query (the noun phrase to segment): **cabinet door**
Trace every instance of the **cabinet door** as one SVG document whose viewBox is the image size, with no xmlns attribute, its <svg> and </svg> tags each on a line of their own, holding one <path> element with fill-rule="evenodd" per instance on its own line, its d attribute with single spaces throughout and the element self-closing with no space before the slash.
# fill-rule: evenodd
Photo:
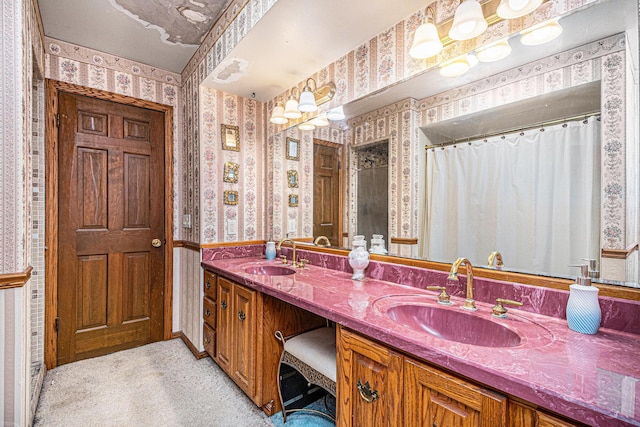
<svg viewBox="0 0 640 427">
<path fill-rule="evenodd" d="M 203 326 L 203 345 L 206 351 L 211 357 L 215 357 L 215 333 L 214 329 L 210 327 L 206 322 Z"/>
<path fill-rule="evenodd" d="M 236 284 L 233 293 L 233 324 L 232 337 L 234 348 L 232 363 L 233 372 L 232 376 L 236 382 L 251 398 L 255 392 L 255 369 L 256 349 L 255 345 L 256 331 L 256 292 L 252 290 Z"/>
<path fill-rule="evenodd" d="M 218 308 L 216 311 L 216 336 L 215 359 L 219 366 L 228 373 L 231 374 L 232 346 L 231 336 L 233 318 L 232 302 L 232 292 L 234 284 L 226 279 L 220 277 L 217 283 L 217 300 Z"/>
<path fill-rule="evenodd" d="M 341 427 L 378 426 L 387 426 L 394 427 L 403 425 L 402 418 L 402 356 L 379 344 L 339 327 L 337 339 L 337 417 L 336 424 Z"/>
<path fill-rule="evenodd" d="M 409 427 L 413 426 L 446 427 L 490 427 L 506 425 L 507 403 L 506 397 L 474 385 L 421 363 L 406 359 L 404 367 L 405 397 L 405 425 Z"/>
</svg>

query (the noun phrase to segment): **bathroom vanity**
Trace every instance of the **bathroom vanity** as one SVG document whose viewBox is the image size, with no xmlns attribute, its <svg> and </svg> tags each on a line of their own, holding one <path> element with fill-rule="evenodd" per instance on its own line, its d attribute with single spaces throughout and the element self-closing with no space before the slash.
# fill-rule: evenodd
<svg viewBox="0 0 640 427">
<path fill-rule="evenodd" d="M 640 349 L 640 337 L 624 326 L 619 330 L 606 327 L 616 322 L 605 317 L 603 327 L 596 335 L 583 335 L 569 330 L 564 319 L 525 310 L 556 300 L 560 291 L 491 280 L 476 280 L 477 298 L 492 298 L 494 302 L 478 300 L 475 313 L 462 309 L 465 300 L 454 295 L 451 307 L 437 304 L 438 292 L 425 290 L 426 286 L 444 284 L 445 273 L 378 262 L 369 268 L 370 276 L 385 276 L 384 270 L 414 287 L 368 277 L 363 281 L 353 281 L 339 256 L 309 253 L 304 255 L 312 262 L 303 269 L 282 265 L 280 260 L 266 261 L 262 256 L 202 261 L 206 282 L 216 281 L 217 327 L 214 334 L 216 346 L 212 356 L 256 403 L 270 413 L 276 411 L 267 392 L 273 392 L 280 348 L 273 335 L 274 330 L 289 325 L 288 334 L 308 329 L 326 318 L 337 323 L 337 426 L 381 425 L 398 426 L 438 425 L 532 426 L 605 425 L 640 425 L 640 368 L 636 362 Z M 526 304 L 522 309 L 509 308 L 506 319 L 491 317 L 495 298 L 519 298 Z M 619 300 L 618 314 L 640 309 L 637 302 Z M 238 349 L 235 363 L 232 356 L 224 357 L 230 335 Z M 222 300 L 234 310 L 228 320 L 220 311 Z M 253 322 L 252 330 L 245 331 L 240 322 Z M 246 389 L 246 378 L 255 380 L 254 388 Z M 255 390 L 264 390 L 261 399 L 255 399 Z M 610 308 L 612 301 L 603 301 L 603 307 Z M 242 361 L 250 354 L 255 360 Z M 250 369 L 238 376 L 244 366 Z"/>
</svg>

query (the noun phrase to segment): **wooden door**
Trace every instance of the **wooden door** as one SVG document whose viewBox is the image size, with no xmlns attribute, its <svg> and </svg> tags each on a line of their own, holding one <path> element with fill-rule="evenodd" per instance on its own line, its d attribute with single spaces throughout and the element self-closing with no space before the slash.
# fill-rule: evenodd
<svg viewBox="0 0 640 427">
<path fill-rule="evenodd" d="M 342 188 L 340 172 L 340 161 L 341 149 L 339 145 L 317 140 L 314 140 L 314 206 L 313 233 L 314 237 L 323 235 L 328 237 L 332 246 L 342 246 L 340 221 L 341 215 L 341 200 Z"/>
<path fill-rule="evenodd" d="M 507 401 L 506 397 L 479 387 L 426 365 L 409 360 L 405 360 L 404 372 L 405 392 L 405 425 L 409 427 L 429 426 L 438 427 L 489 427 L 506 425 L 507 411 Z"/>
<path fill-rule="evenodd" d="M 233 369 L 233 376 L 237 383 L 249 396 L 253 398 L 255 391 L 255 379 L 256 375 L 255 371 L 256 349 L 256 292 L 252 290 L 236 284 L 234 286 L 233 299 L 233 303 L 234 328 L 232 333 L 234 348 L 234 355 L 232 363 Z"/>
<path fill-rule="evenodd" d="M 58 322 L 57 363 L 61 364 L 158 341 L 163 338 L 164 237 L 164 115 L 158 112 L 108 101 L 59 92 L 59 167 Z M 157 238 L 158 248 L 151 244 Z"/>
<path fill-rule="evenodd" d="M 232 345 L 231 338 L 232 324 L 233 320 L 232 313 L 232 291 L 234 284 L 225 278 L 219 277 L 217 281 L 217 304 L 219 304 L 217 309 L 215 359 L 218 365 L 231 376 Z"/>
<path fill-rule="evenodd" d="M 336 425 L 342 427 L 377 426 L 395 427 L 403 425 L 402 400 L 402 355 L 372 341 L 350 332 L 342 328 L 338 328 L 337 343 L 337 414 Z"/>
</svg>

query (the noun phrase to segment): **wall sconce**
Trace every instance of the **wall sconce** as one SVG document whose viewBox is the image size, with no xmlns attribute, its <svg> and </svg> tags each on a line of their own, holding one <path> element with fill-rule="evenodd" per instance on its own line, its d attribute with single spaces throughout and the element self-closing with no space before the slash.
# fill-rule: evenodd
<svg viewBox="0 0 640 427">
<path fill-rule="evenodd" d="M 496 12 L 498 16 L 504 19 L 513 19 L 521 17 L 532 12 L 542 4 L 542 0 L 501 0 Z"/>
<path fill-rule="evenodd" d="M 317 89 L 315 80 L 312 78 L 308 78 L 301 94 L 298 107 L 301 112 L 313 112 L 318 109 L 313 92 Z M 313 91 L 312 90 L 309 82 L 313 82 Z"/>
<path fill-rule="evenodd" d="M 449 37 L 454 40 L 467 40 L 476 37 L 482 33 L 487 29 L 488 24 L 484 17 L 480 3 L 476 0 L 463 0 L 457 8 L 454 17 L 453 23 L 451 28 L 449 31 Z"/>
<path fill-rule="evenodd" d="M 496 42 L 480 48 L 476 51 L 476 55 L 477 59 L 481 62 L 492 62 L 500 60 L 506 57 L 511 53 L 512 49 L 507 39 L 503 39 Z"/>
<path fill-rule="evenodd" d="M 284 115 L 284 108 L 281 102 L 278 100 L 273 110 L 272 115 L 270 119 L 271 123 L 278 124 L 285 124 L 289 121 L 288 120 Z"/>
<path fill-rule="evenodd" d="M 522 32 L 521 34 L 520 42 L 524 45 L 538 45 L 546 43 L 556 38 L 561 34 L 563 30 L 560 24 L 555 20 L 553 20 L 530 28 Z"/>
<path fill-rule="evenodd" d="M 434 21 L 434 12 L 431 7 L 427 7 L 425 14 L 425 22 L 418 27 L 414 35 L 414 39 L 411 47 L 409 51 L 410 56 L 416 59 L 423 59 L 428 58 L 437 54 L 443 49 L 443 45 L 440 39 L 438 31 Z"/>
<path fill-rule="evenodd" d="M 284 113 L 284 117 L 288 119 L 297 119 L 303 116 L 298 107 L 299 104 L 296 95 L 298 92 L 298 88 L 294 87 L 291 92 L 291 94 L 285 105 Z"/>
<path fill-rule="evenodd" d="M 471 68 L 478 64 L 478 60 L 474 54 L 468 54 L 453 59 L 443 64 L 440 68 L 440 75 L 447 77 L 456 77 L 465 74 Z"/>
<path fill-rule="evenodd" d="M 319 88 L 316 88 L 316 83 L 313 78 L 309 78 L 306 82 L 302 93 L 298 97 L 299 92 L 298 87 L 293 87 L 284 108 L 278 99 L 270 117 L 270 122 L 282 125 L 287 124 L 289 120 L 299 121 L 302 117 L 303 113 L 316 111 L 319 106 L 329 101 L 334 97 L 336 89 L 335 84 L 331 82 Z M 313 90 L 311 87 L 311 82 L 313 82 Z"/>
</svg>

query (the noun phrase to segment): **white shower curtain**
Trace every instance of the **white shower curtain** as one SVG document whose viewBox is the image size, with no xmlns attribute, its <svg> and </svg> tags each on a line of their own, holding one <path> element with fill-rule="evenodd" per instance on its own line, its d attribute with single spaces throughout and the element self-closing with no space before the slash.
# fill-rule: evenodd
<svg viewBox="0 0 640 427">
<path fill-rule="evenodd" d="M 504 259 L 505 269 L 575 276 L 580 272 L 567 266 L 580 263 L 582 258 L 599 259 L 600 237 L 600 121 L 591 116 L 585 125 L 582 120 L 546 127 L 543 132 L 538 128 L 503 136 L 463 143 L 427 151 L 424 232 L 421 248 L 423 256 L 432 260 L 452 262 L 458 257 L 466 257 L 474 265 L 486 265 L 489 254 L 493 251 L 500 251 Z"/>
</svg>

